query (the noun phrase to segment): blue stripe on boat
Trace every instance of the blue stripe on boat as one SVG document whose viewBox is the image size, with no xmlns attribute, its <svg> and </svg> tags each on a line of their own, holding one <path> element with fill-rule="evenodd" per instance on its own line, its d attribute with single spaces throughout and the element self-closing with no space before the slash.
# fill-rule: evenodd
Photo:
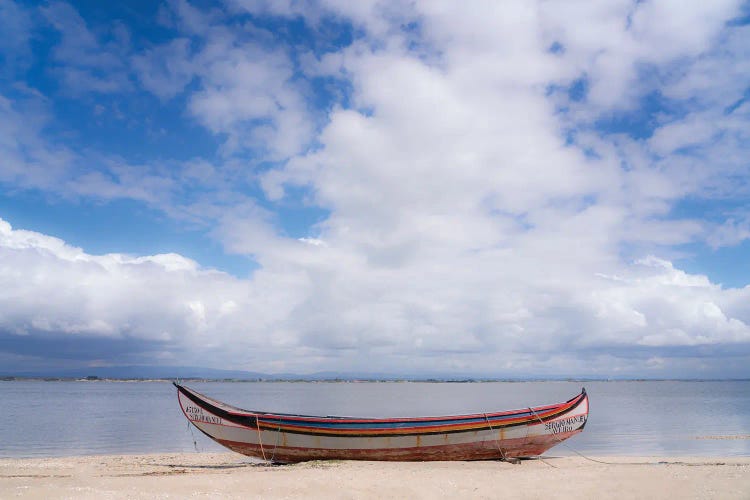
<svg viewBox="0 0 750 500">
<path fill-rule="evenodd" d="M 444 425 L 459 425 L 477 423 L 486 423 L 488 419 L 490 424 L 499 423 L 512 419 L 522 418 L 531 416 L 531 412 L 524 412 L 507 415 L 489 417 L 457 418 L 442 420 L 408 421 L 402 422 L 340 422 L 342 421 L 331 422 L 319 421 L 309 422 L 297 420 L 291 420 L 272 418 L 265 416 L 260 417 L 264 425 L 276 425 L 300 427 L 332 428 L 337 429 L 390 429 L 439 426 Z"/>
</svg>

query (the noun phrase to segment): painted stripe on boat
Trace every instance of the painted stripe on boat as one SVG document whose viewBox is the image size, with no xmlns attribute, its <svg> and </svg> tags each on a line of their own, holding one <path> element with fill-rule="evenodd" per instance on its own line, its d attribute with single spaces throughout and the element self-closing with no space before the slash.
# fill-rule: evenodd
<svg viewBox="0 0 750 500">
<path fill-rule="evenodd" d="M 316 417 L 314 422 L 297 419 L 291 422 L 286 418 L 280 419 L 274 414 L 255 415 L 246 413 L 236 414 L 216 406 L 202 398 L 200 394 L 176 384 L 179 391 L 195 404 L 219 417 L 239 425 L 254 429 L 260 428 L 264 430 L 319 436 L 360 437 L 374 437 L 445 434 L 464 432 L 472 432 L 489 429 L 496 430 L 522 425 L 536 425 L 559 417 L 573 410 L 584 400 L 584 392 L 565 403 L 536 408 L 533 412 L 520 412 L 516 411 L 497 413 L 492 417 L 487 413 L 487 419 L 479 419 L 474 416 L 457 416 L 442 420 L 410 419 L 406 422 L 402 419 L 347 419 L 345 425 L 332 422 L 321 425 L 326 419 L 322 417 Z M 452 424 L 434 425 L 438 422 L 457 422 Z M 508 416 L 523 415 L 522 417 L 508 418 Z M 303 425 L 305 422 L 313 425 Z M 466 423 L 467 418 L 472 422 Z"/>
</svg>

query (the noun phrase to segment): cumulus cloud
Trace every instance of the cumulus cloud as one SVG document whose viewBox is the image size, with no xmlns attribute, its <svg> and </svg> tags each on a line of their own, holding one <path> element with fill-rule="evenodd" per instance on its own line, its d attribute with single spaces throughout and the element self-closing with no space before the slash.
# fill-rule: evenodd
<svg viewBox="0 0 750 500">
<path fill-rule="evenodd" d="M 224 24 L 228 18 L 219 8 L 206 13 L 185 1 L 173 1 L 162 11 L 173 27 L 181 33 L 181 37 L 132 56 L 136 73 L 143 87 L 163 99 L 170 98 L 183 91 L 193 79 L 198 83 L 189 93 L 189 110 L 193 117 L 214 134 L 225 138 L 223 147 L 225 154 L 230 156 L 250 150 L 262 155 L 265 160 L 282 160 L 298 153 L 311 142 L 314 124 L 304 97 L 304 82 L 295 76 L 296 68 L 288 52 L 273 46 L 274 33 L 249 22 L 240 30 L 233 30 Z"/>
<path fill-rule="evenodd" d="M 545 374 L 581 373 L 612 376 L 604 365 L 598 371 L 582 366 L 610 354 L 632 373 L 648 361 L 640 354 L 623 355 L 618 349 L 638 346 L 669 360 L 675 349 L 750 343 L 748 289 L 727 291 L 700 276 L 688 275 L 662 260 L 652 258 L 621 268 L 619 276 L 587 275 L 569 254 L 547 254 L 549 264 L 539 265 L 538 255 L 525 256 L 507 249 L 452 253 L 419 251 L 417 261 L 374 253 L 365 256 L 329 242 L 268 243 L 262 269 L 245 281 L 203 267 L 176 254 L 137 257 L 119 254 L 91 255 L 58 239 L 29 231 L 14 230 L 4 220 L 0 225 L 0 330 L 4 339 L 24 337 L 31 341 L 107 339 L 137 341 L 142 360 L 170 354 L 178 361 L 275 371 L 282 370 L 312 371 L 326 367 L 417 373 L 432 370 L 471 373 L 510 373 L 523 358 L 526 376 L 535 368 Z"/>
<path fill-rule="evenodd" d="M 5 221 L 0 220 L 0 333 L 4 340 L 22 337 L 33 343 L 70 338 L 85 341 L 100 339 L 139 341 L 142 351 L 156 351 L 151 357 L 161 352 L 188 352 L 185 359 L 195 362 L 201 355 L 216 361 L 217 352 L 226 354 L 237 348 L 262 350 L 284 341 L 279 337 L 268 339 L 264 336 L 272 324 L 281 322 L 295 302 L 294 296 L 272 290 L 280 284 L 293 289 L 290 277 L 277 281 L 260 275 L 256 278 L 263 290 L 255 290 L 247 283 L 220 272 L 201 268 L 196 262 L 176 254 L 133 256 L 121 254 L 91 255 L 56 238 L 29 231 L 15 230 Z"/>
<path fill-rule="evenodd" d="M 190 110 L 205 126 L 215 133 L 229 135 L 225 145 L 230 152 L 250 148 L 259 148 L 267 154 L 269 159 L 287 158 L 297 153 L 311 138 L 312 128 L 300 93 L 291 81 L 294 69 L 284 53 L 261 50 L 246 46 L 234 47 L 223 40 L 216 40 L 201 57 L 205 59 L 206 66 L 202 81 L 202 89 L 191 97 Z"/>
</svg>

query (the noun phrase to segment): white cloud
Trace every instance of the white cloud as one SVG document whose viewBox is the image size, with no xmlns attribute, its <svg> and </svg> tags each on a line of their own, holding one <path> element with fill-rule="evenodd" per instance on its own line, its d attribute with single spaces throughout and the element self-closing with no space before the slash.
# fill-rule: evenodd
<svg viewBox="0 0 750 500">
<path fill-rule="evenodd" d="M 232 41 L 216 38 L 198 57 L 204 69 L 201 74 L 202 89 L 191 95 L 190 110 L 208 129 L 217 134 L 227 134 L 226 147 L 230 153 L 259 147 L 270 159 L 286 158 L 295 154 L 311 139 L 312 126 L 307 115 L 306 106 L 298 90 L 292 82 L 293 68 L 290 60 L 283 52 L 261 50 L 248 45 L 235 46 Z"/>
<path fill-rule="evenodd" d="M 168 99 L 184 91 L 187 85 L 194 80 L 197 88 L 188 92 L 189 110 L 192 117 L 222 140 L 224 156 L 228 157 L 244 155 L 251 151 L 267 160 L 276 161 L 283 160 L 298 153 L 309 144 L 313 137 L 314 123 L 304 96 L 307 92 L 302 79 L 296 78 L 294 64 L 287 51 L 273 47 L 273 33 L 248 23 L 233 29 L 223 24 L 227 17 L 221 10 L 202 12 L 188 2 L 183 0 L 169 3 L 169 9 L 163 9 L 164 17 L 170 19 L 182 36 L 132 56 L 135 73 L 145 89 L 164 99 Z"/>
<path fill-rule="evenodd" d="M 76 199 L 84 198 L 109 201 L 119 199 L 131 199 L 167 210 L 171 209 L 174 195 L 179 188 L 181 172 L 171 172 L 160 163 L 148 164 L 134 164 L 117 157 L 92 151 L 79 151 L 59 140 L 49 139 L 45 131 L 52 121 L 50 102 L 45 98 L 32 94 L 20 99 L 12 100 L 0 94 L 0 182 L 19 189 L 38 190 L 63 198 Z"/>
<path fill-rule="evenodd" d="M 190 57 L 190 40 L 186 38 L 178 38 L 133 57 L 133 65 L 144 88 L 163 99 L 169 99 L 180 93 L 195 75 L 195 69 Z"/>
<path fill-rule="evenodd" d="M 40 99 L 33 96 L 25 100 L 11 100 L 0 93 L 0 150 L 2 157 L 0 164 L 0 181 L 23 188 L 34 187 L 45 189 L 53 189 L 68 177 L 69 164 L 74 154 L 67 147 L 50 144 L 41 137 L 40 130 L 48 123 L 49 117 L 44 99 Z"/>
<path fill-rule="evenodd" d="M 691 116 L 677 122 L 668 124 L 658 128 L 649 141 L 652 148 L 657 154 L 664 155 L 671 154 L 680 149 L 702 144 L 712 139 L 714 135 L 718 132 L 714 123 L 709 122 L 703 117 Z"/>
<path fill-rule="evenodd" d="M 0 24 L 3 28 L 4 36 L 0 37 L 0 60 L 3 64 L 0 76 L 7 77 L 20 66 L 26 68 L 29 63 L 30 45 L 32 30 L 32 24 L 31 17 L 28 11 L 11 0 L 0 0 Z"/>
<path fill-rule="evenodd" d="M 709 50 L 727 21 L 738 14 L 740 2 L 733 0 L 686 6 L 678 2 L 636 2 L 622 0 L 592 5 L 588 2 L 546 2 L 540 12 L 544 32 L 548 38 L 561 44 L 564 48 L 563 60 L 575 71 L 572 76 L 585 75 L 590 85 L 585 112 L 631 108 L 640 94 L 648 89 L 649 81 L 640 79 L 643 67 L 663 66 L 671 69 L 671 63 L 683 64 Z"/>
<path fill-rule="evenodd" d="M 715 249 L 720 247 L 736 245 L 750 238 L 750 218 L 746 215 L 735 218 L 730 218 L 717 227 L 708 237 L 708 242 L 711 247 Z"/>
<path fill-rule="evenodd" d="M 608 6 L 569 23 L 570 11 L 559 17 L 547 10 L 539 16 L 525 4 L 472 18 L 466 10 L 442 8 L 431 2 L 420 12 L 423 29 L 438 59 L 422 58 L 400 45 L 355 44 L 343 53 L 321 60 L 321 71 L 350 76 L 354 86 L 354 108 L 368 111 L 335 110 L 319 139 L 325 148 L 289 162 L 283 171 L 272 171 L 263 178 L 269 196 L 278 197 L 284 183 L 309 185 L 319 203 L 333 214 L 319 229 L 338 268 L 328 270 L 325 283 L 345 279 L 348 285 L 342 299 L 326 294 L 326 303 L 310 310 L 348 311 L 346 300 L 357 295 L 357 303 L 371 304 L 361 321 L 379 321 L 378 304 L 395 304 L 378 330 L 411 332 L 406 336 L 438 352 L 447 338 L 475 350 L 504 347 L 513 352 L 630 345 L 681 346 L 748 341 L 747 323 L 726 315 L 721 306 L 728 292 L 706 282 L 705 288 L 685 288 L 669 281 L 685 274 L 666 266 L 645 282 L 633 277 L 642 271 L 618 257 L 619 247 L 630 242 L 653 248 L 690 242 L 704 233 L 701 222 L 666 219 L 671 203 L 701 188 L 694 171 L 677 172 L 678 165 L 658 163 L 640 142 L 597 138 L 597 156 L 589 157 L 561 140 L 562 126 L 544 93 L 545 82 L 570 81 L 578 74 L 587 74 L 593 84 L 581 118 L 588 120 L 607 109 L 627 105 L 645 89 L 635 84 L 637 64 L 666 64 L 710 50 L 716 34 L 731 12 L 722 5 L 709 14 L 694 12 L 675 21 L 669 32 L 658 35 L 648 26 L 660 14 L 644 10 L 627 26 L 631 3 L 618 12 Z M 672 133 L 665 127 L 651 143 L 666 155 L 682 145 L 675 124 Z M 596 273 L 615 271 L 636 281 L 616 286 L 593 279 Z M 546 50 L 556 38 L 566 47 L 560 62 Z M 367 332 L 363 337 L 377 336 L 364 325 L 349 324 L 342 330 Z M 607 37 L 589 34 L 607 18 Z M 688 27 L 706 17 L 711 21 L 692 33 Z M 336 252 L 344 251 L 355 258 L 344 260 Z"/>
<path fill-rule="evenodd" d="M 200 268 L 197 263 L 179 255 L 169 254 L 137 257 L 120 254 L 91 255 L 58 239 L 33 232 L 13 229 L 7 222 L 0 220 L 0 330 L 6 335 L 21 335 L 33 338 L 57 339 L 73 336 L 86 338 L 137 339 L 144 342 L 144 349 L 159 345 L 168 350 L 188 350 L 193 360 L 202 352 L 209 357 L 259 345 L 272 346 L 278 342 L 264 337 L 273 325 L 283 321 L 295 302 L 293 294 L 274 292 L 275 280 L 259 276 L 255 279 L 265 286 L 260 294 L 247 283 L 220 272 Z M 288 287 L 291 283 L 288 277 L 278 281 Z"/>
<path fill-rule="evenodd" d="M 56 238 L 16 229 L 0 221 L 0 328 L 4 334 L 31 338 L 138 339 L 145 348 L 178 353 L 182 362 L 201 362 L 252 369 L 312 371 L 325 368 L 411 372 L 443 370 L 496 373 L 524 358 L 529 369 L 536 367 L 547 373 L 589 373 L 584 361 L 629 346 L 644 346 L 669 359 L 671 347 L 749 343 L 749 289 L 725 291 L 701 276 L 691 276 L 653 257 L 620 269 L 623 278 L 613 279 L 581 275 L 563 255 L 549 255 L 550 265 L 534 270 L 539 260 L 505 250 L 451 256 L 452 267 L 445 269 L 441 255 L 395 267 L 362 260 L 344 249 L 300 243 L 291 249 L 270 242 L 264 267 L 246 281 L 200 267 L 197 263 L 175 254 L 138 257 L 117 254 L 91 255 Z M 537 361 L 578 351 L 578 358 L 558 359 L 542 369 Z M 412 360 L 408 366 L 398 363 L 403 356 Z"/>
<path fill-rule="evenodd" d="M 106 38 L 101 38 L 90 31 L 85 21 L 75 9 L 65 2 L 53 2 L 39 9 L 47 20 L 60 34 L 62 40 L 53 49 L 54 56 L 59 65 L 55 70 L 61 75 L 61 82 L 69 93 L 77 95 L 87 92 L 112 93 L 129 90 L 131 85 L 124 59 L 129 51 L 129 33 L 123 25 L 115 23 L 108 27 Z"/>
</svg>

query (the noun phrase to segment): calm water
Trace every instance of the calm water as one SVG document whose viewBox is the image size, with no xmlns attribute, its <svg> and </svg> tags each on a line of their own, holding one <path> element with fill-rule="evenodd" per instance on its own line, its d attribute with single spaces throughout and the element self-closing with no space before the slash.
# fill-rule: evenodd
<svg viewBox="0 0 750 500">
<path fill-rule="evenodd" d="M 194 437 L 199 451 L 219 451 L 223 449 L 195 430 L 191 431 L 177 404 L 175 390 L 170 383 L 86 382 L 16 382 L 0 382 L 3 411 L 0 420 L 0 457 L 20 457 L 162 452 L 195 452 Z M 730 456 L 750 455 L 750 382 L 673 382 L 586 382 L 591 406 L 589 422 L 583 433 L 565 443 L 581 453 L 593 455 L 702 455 Z M 564 401 L 580 392 L 581 384 L 566 382 L 480 383 L 231 383 L 210 382 L 187 384 L 203 393 L 243 408 L 307 414 L 374 416 L 412 416 L 450 414 L 510 409 Z M 571 451 L 561 444 L 549 451 L 548 455 L 571 455 Z"/>
</svg>

